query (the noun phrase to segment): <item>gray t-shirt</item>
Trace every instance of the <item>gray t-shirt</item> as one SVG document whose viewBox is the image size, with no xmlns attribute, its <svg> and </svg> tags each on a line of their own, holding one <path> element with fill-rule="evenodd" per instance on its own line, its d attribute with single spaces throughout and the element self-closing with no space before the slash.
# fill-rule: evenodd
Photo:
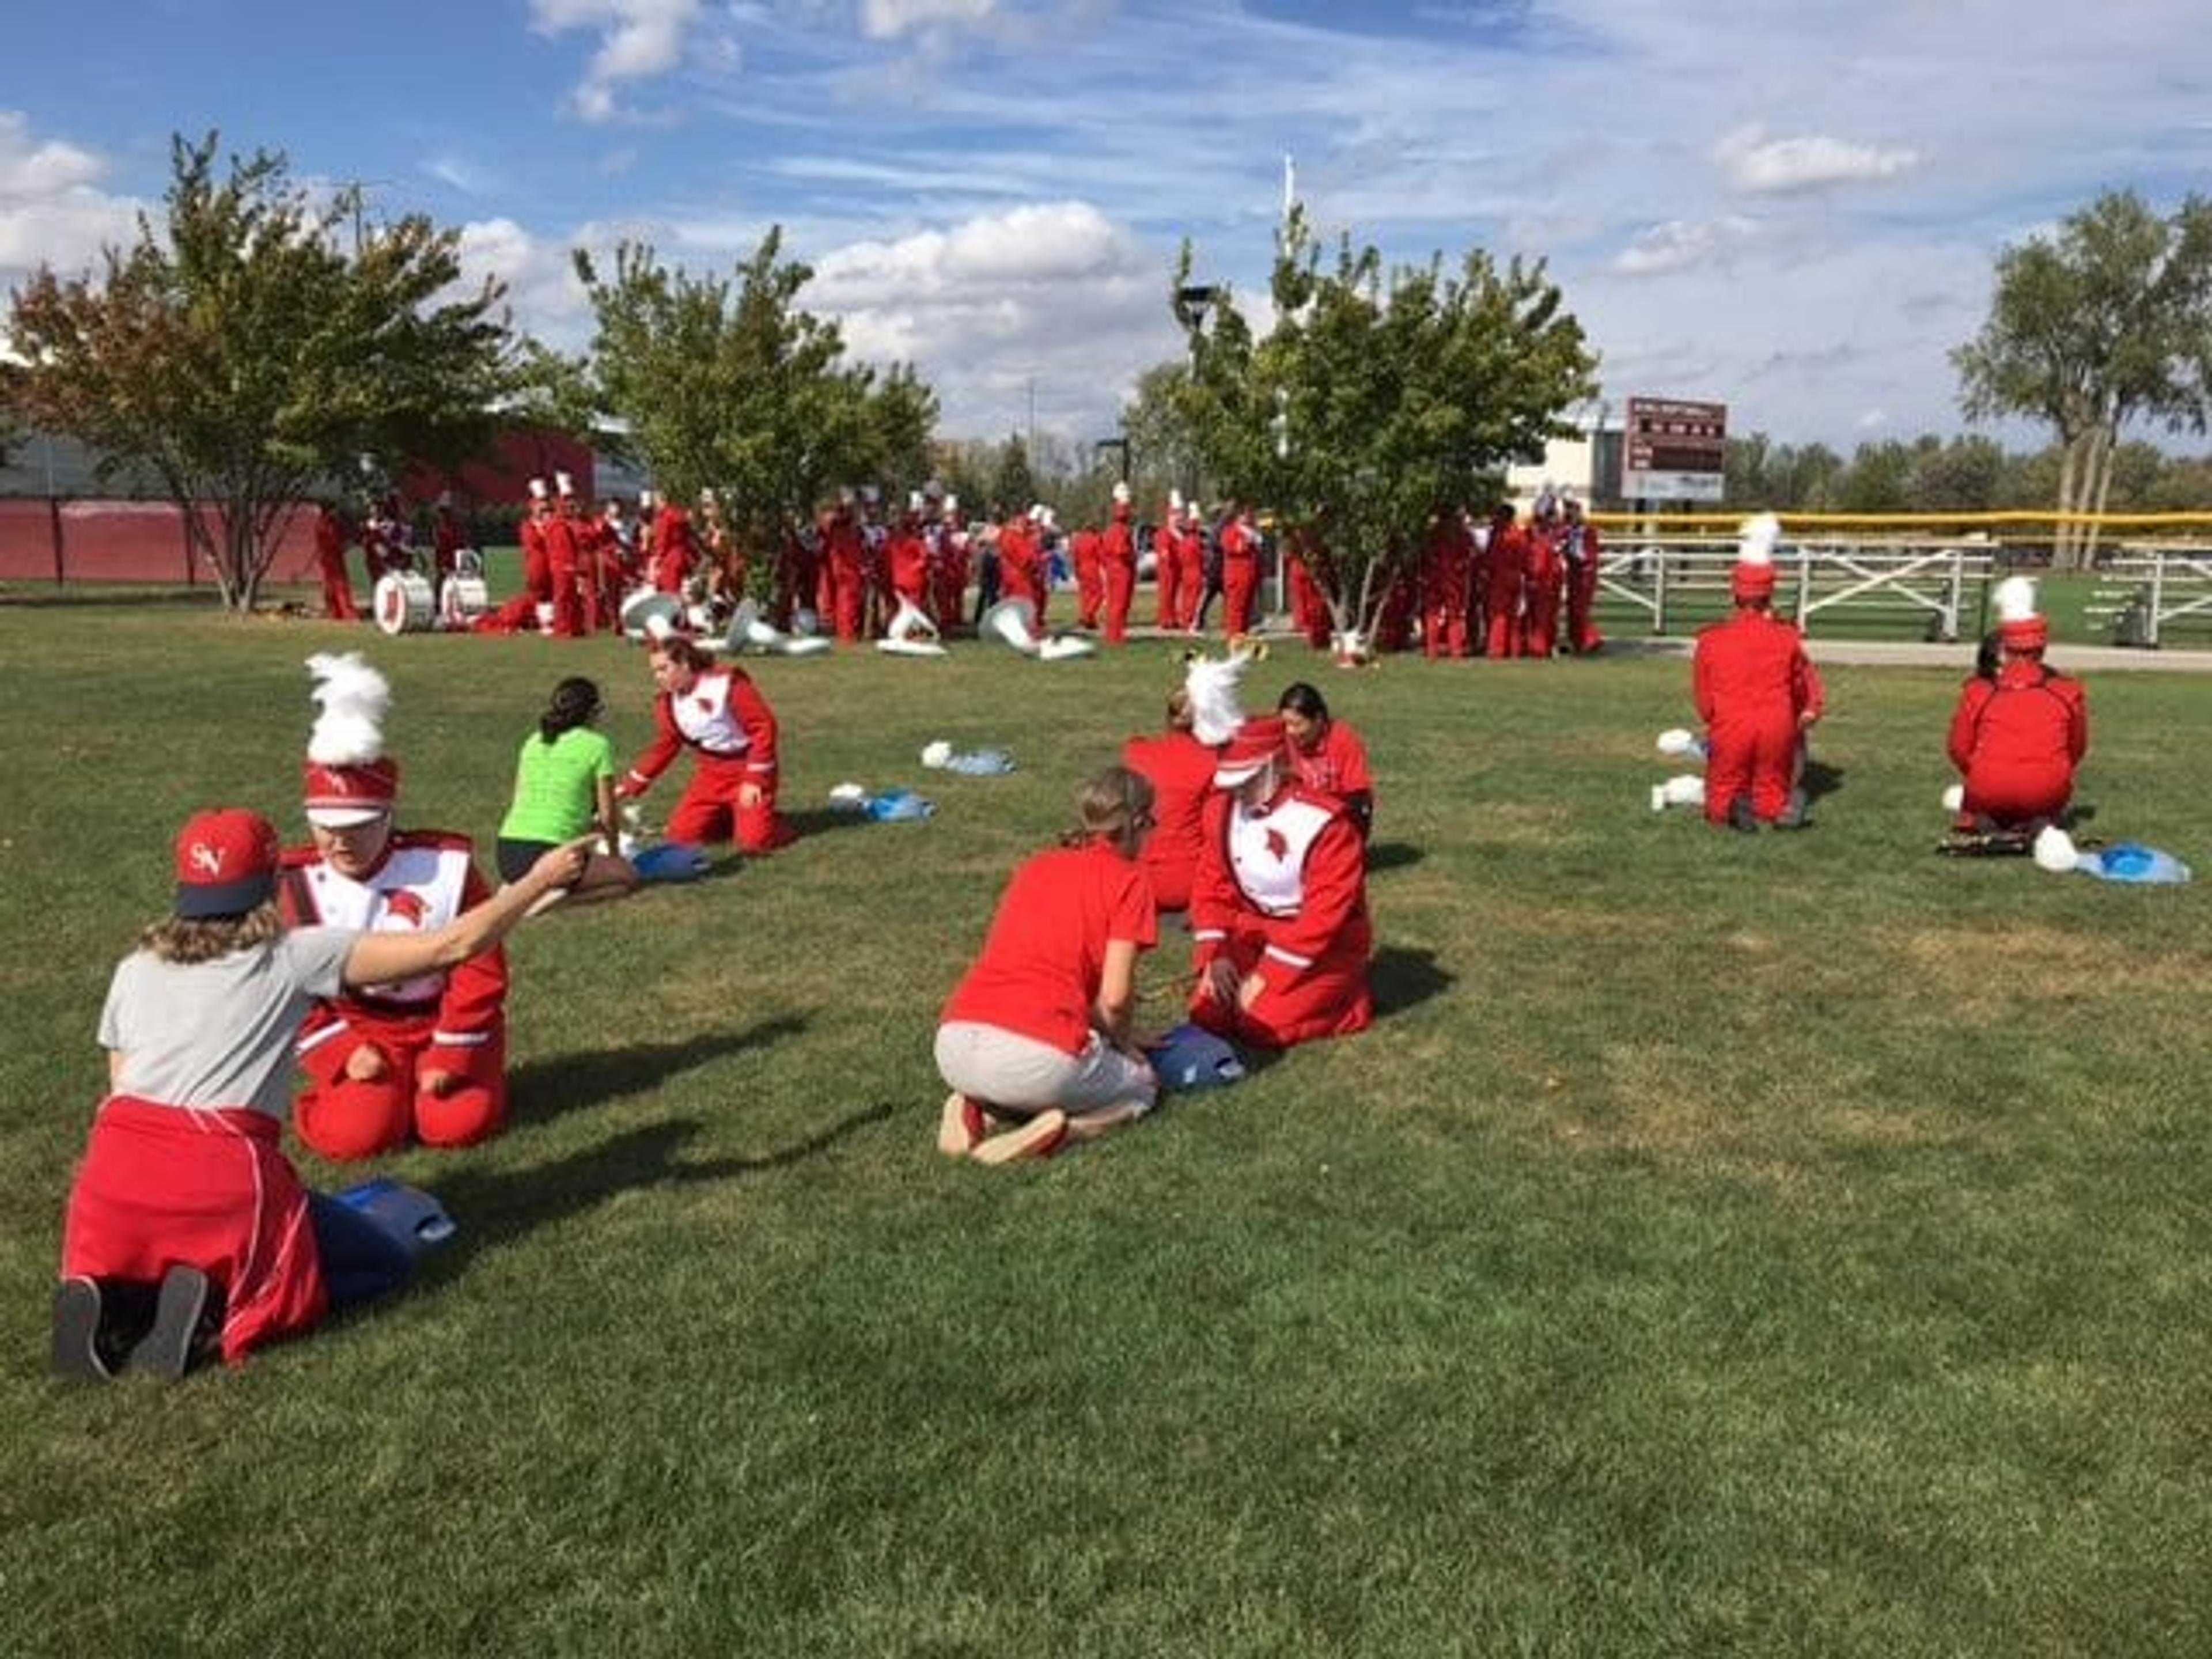
<svg viewBox="0 0 2212 1659">
<path fill-rule="evenodd" d="M 251 1108 L 282 1121 L 289 1111 L 295 1039 L 314 1000 L 337 994 L 344 961 L 357 934 L 350 929 L 311 927 L 289 930 L 270 943 L 196 964 L 171 964 L 143 950 L 121 961 L 115 970 L 99 1027 L 99 1042 L 125 1056 L 115 1091 L 153 1103 L 190 1108 Z"/>
</svg>

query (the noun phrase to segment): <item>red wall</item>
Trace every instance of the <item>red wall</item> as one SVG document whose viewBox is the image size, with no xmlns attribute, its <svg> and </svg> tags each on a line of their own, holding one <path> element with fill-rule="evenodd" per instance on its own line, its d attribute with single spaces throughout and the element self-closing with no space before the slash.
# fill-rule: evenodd
<svg viewBox="0 0 2212 1659">
<path fill-rule="evenodd" d="M 215 586 L 213 571 L 191 565 L 180 511 L 171 503 L 135 501 L 71 501 L 55 503 L 39 498 L 0 498 L 0 581 L 67 580 Z M 312 511 L 301 508 L 284 526 L 267 580 L 281 582 L 309 581 L 314 571 Z M 200 508 L 211 532 L 217 527 L 211 508 Z"/>
</svg>

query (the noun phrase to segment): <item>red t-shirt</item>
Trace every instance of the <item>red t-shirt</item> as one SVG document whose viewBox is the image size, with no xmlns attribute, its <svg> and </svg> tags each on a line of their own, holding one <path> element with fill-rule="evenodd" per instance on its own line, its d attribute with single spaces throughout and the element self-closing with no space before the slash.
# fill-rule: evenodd
<svg viewBox="0 0 2212 1659">
<path fill-rule="evenodd" d="M 939 1021 L 981 1023 L 1036 1039 L 1072 1054 L 1082 1052 L 1091 1028 L 1091 1014 L 1102 983 L 1106 945 L 1122 939 L 1148 950 L 1156 941 L 1155 907 L 1151 885 L 1142 869 L 1103 841 L 1077 848 L 1052 849 L 1031 857 L 1017 870 L 1002 896 L 979 957 L 945 1005 Z"/>
<path fill-rule="evenodd" d="M 1293 773 L 1300 783 L 1344 799 L 1363 793 L 1372 795 L 1374 784 L 1364 744 L 1352 729 L 1340 720 L 1331 719 L 1316 749 L 1312 753 L 1293 749 L 1291 756 Z"/>
<path fill-rule="evenodd" d="M 1188 904 L 1192 880 L 1202 848 L 1204 809 L 1218 762 L 1217 753 L 1187 732 L 1173 731 L 1157 736 L 1129 738 L 1123 747 L 1123 764 L 1146 778 L 1153 787 L 1155 826 L 1142 848 L 1140 860 L 1152 881 L 1155 897 L 1164 908 L 1184 908 Z"/>
</svg>

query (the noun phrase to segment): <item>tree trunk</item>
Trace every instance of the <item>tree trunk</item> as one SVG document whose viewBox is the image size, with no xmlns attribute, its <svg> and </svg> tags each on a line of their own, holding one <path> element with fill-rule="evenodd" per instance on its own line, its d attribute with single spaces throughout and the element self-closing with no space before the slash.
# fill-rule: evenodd
<svg viewBox="0 0 2212 1659">
<path fill-rule="evenodd" d="M 2081 476 L 2083 467 L 2086 432 L 2062 433 L 2062 456 L 2057 510 L 2062 516 L 2075 514 L 2082 492 Z M 2078 528 L 2066 516 L 2054 528 L 2051 568 L 2064 571 L 2075 568 Z"/>
<path fill-rule="evenodd" d="M 2106 510 L 2117 446 L 2117 428 L 2109 423 L 2100 428 L 2097 459 L 2094 512 L 2100 521 Z M 2101 528 L 2100 523 L 2088 526 L 2081 562 L 2081 568 L 2094 568 L 2096 562 L 2097 545 Z"/>
</svg>

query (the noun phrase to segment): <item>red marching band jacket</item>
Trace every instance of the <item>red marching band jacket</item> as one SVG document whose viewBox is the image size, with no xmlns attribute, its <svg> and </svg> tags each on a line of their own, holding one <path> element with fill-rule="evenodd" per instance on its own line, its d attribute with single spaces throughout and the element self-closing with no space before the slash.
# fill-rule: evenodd
<svg viewBox="0 0 2212 1659">
<path fill-rule="evenodd" d="M 289 925 L 322 925 L 383 933 L 435 930 L 489 896 L 490 890 L 475 866 L 472 843 L 467 836 L 434 830 L 394 830 L 384 860 L 360 882 L 337 874 L 310 847 L 284 852 L 278 890 L 280 908 Z M 495 947 L 451 969 L 393 984 L 350 990 L 317 1006 L 303 1025 L 298 1045 L 302 1054 L 349 1030 L 368 1036 L 383 1035 L 408 1044 L 457 1048 L 478 1048 L 502 1032 L 507 971 L 503 947 Z"/>
<path fill-rule="evenodd" d="M 1203 971 L 1237 934 L 1263 933 L 1261 977 L 1274 989 L 1288 989 L 1318 965 L 1364 961 L 1371 947 L 1371 930 L 1364 910 L 1364 844 L 1341 800 L 1293 783 L 1262 813 L 1237 823 L 1237 803 L 1230 793 L 1218 793 L 1207 802 L 1204 829 L 1210 854 L 1200 859 L 1189 907 L 1196 967 Z"/>
<path fill-rule="evenodd" d="M 778 769 L 776 720 L 750 678 L 734 666 L 726 665 L 702 671 L 689 690 L 682 694 L 661 693 L 654 702 L 655 739 L 629 770 L 623 793 L 636 793 L 657 778 L 687 745 L 711 762 L 741 763 L 764 784 L 774 783 Z"/>
</svg>

